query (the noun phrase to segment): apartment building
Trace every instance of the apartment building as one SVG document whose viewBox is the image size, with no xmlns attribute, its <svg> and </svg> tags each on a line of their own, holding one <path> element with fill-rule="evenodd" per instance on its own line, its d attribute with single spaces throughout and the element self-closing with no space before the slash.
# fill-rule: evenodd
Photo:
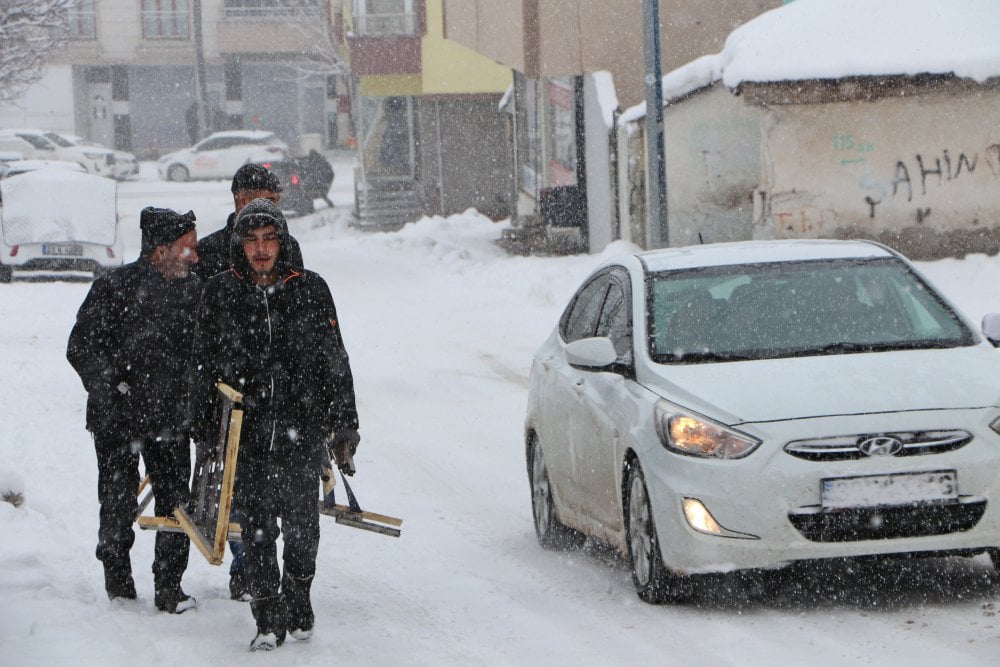
<svg viewBox="0 0 1000 667">
<path fill-rule="evenodd" d="M 70 12 L 70 43 L 51 57 L 48 76 L 20 104 L 0 111 L 0 122 L 71 130 L 90 139 L 147 157 L 192 144 L 192 139 L 213 130 L 243 128 L 272 130 L 297 150 L 348 145 L 352 140 L 348 81 L 333 36 L 339 18 L 328 0 L 80 0 Z"/>
<path fill-rule="evenodd" d="M 443 0 L 342 0 L 337 12 L 343 18 L 342 33 L 353 83 L 359 164 L 355 179 L 357 223 L 363 228 L 394 229 L 423 215 L 448 215 L 474 208 L 494 218 L 508 217 L 511 188 L 508 128 L 497 106 L 512 80 L 511 69 L 444 37 Z"/>
</svg>

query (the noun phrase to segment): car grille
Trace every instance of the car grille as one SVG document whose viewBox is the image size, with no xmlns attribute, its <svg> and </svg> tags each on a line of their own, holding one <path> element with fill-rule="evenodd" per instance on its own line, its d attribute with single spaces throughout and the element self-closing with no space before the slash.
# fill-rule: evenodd
<svg viewBox="0 0 1000 667">
<path fill-rule="evenodd" d="M 869 456 L 888 455 L 900 457 L 940 453 L 955 450 L 969 443 L 972 439 L 972 435 L 964 430 L 937 430 L 933 431 L 899 432 L 876 434 L 862 434 L 793 441 L 785 445 L 784 450 L 788 453 L 799 458 L 814 461 L 837 461 L 861 459 Z M 884 449 L 876 453 L 865 453 L 864 444 L 874 439 L 880 439 L 886 442 L 898 442 L 898 446 L 894 445 L 891 449 Z"/>
<path fill-rule="evenodd" d="M 867 540 L 879 540 L 940 535 L 969 530 L 978 523 L 986 509 L 987 501 L 981 498 L 972 498 L 954 502 L 885 507 L 845 509 L 833 511 L 820 511 L 816 508 L 803 508 L 804 511 L 789 513 L 789 521 L 807 539 L 814 542 L 849 542 Z"/>
</svg>

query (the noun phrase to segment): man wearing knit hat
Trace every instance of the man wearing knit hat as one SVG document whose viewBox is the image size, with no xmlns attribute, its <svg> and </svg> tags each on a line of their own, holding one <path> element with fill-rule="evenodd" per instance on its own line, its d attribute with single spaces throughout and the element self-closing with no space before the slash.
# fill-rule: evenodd
<svg viewBox="0 0 1000 667">
<path fill-rule="evenodd" d="M 293 265 L 286 260 L 287 228 L 283 214 L 270 200 L 256 199 L 239 211 L 231 238 L 233 263 L 230 269 L 207 280 L 199 305 L 192 357 L 191 414 L 192 434 L 196 441 L 211 441 L 214 428 L 214 383 L 219 378 L 243 394 L 243 418 L 233 502 L 239 513 L 246 558 L 245 569 L 257 631 L 250 650 L 271 650 L 282 644 L 287 634 L 300 641 L 311 638 L 315 619 L 310 599 L 319 541 L 318 489 L 321 457 L 328 443 L 341 469 L 345 469 L 360 441 L 352 375 L 334 302 L 327 283 L 317 274 Z M 279 533 L 284 537 L 280 568 L 276 544 Z"/>
<path fill-rule="evenodd" d="M 282 190 L 278 177 L 260 164 L 248 163 L 240 167 L 234 175 L 231 186 L 235 210 L 228 217 L 225 227 L 202 238 L 198 243 L 199 263 L 192 270 L 205 280 L 230 268 L 232 261 L 230 254 L 230 239 L 237 214 L 252 200 L 260 198 L 279 204 Z M 292 266 L 303 267 L 303 261 L 299 243 L 289 234 L 285 244 L 286 261 Z"/>
<path fill-rule="evenodd" d="M 195 215 L 147 206 L 140 214 L 142 241 L 140 259 L 95 280 L 80 309 L 68 341 L 67 358 L 80 377 L 88 393 L 86 427 L 93 437 L 97 456 L 100 515 L 96 556 L 103 564 L 108 598 L 136 599 L 137 595 L 129 558 L 135 534 L 132 526 L 137 513 L 138 465 L 140 455 L 151 480 L 157 516 L 171 516 L 175 507 L 189 499 L 190 447 L 185 418 L 185 375 L 194 327 L 194 317 L 202 282 L 190 269 L 197 261 Z M 189 541 L 185 534 L 160 531 L 156 537 L 153 568 L 156 608 L 178 614 L 195 606 L 195 600 L 183 592 L 180 581 L 188 563 Z"/>
</svg>

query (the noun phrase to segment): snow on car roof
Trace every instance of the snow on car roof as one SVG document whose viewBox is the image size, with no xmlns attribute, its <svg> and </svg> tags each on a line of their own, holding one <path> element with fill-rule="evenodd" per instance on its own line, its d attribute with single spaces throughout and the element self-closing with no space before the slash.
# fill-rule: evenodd
<svg viewBox="0 0 1000 667">
<path fill-rule="evenodd" d="M 652 272 L 700 267 L 823 259 L 869 258 L 889 257 L 894 256 L 890 250 L 878 244 L 863 241 L 815 240 L 776 240 L 772 241 L 753 241 L 711 244 L 646 251 L 635 254 L 646 266 L 648 271 Z"/>
<path fill-rule="evenodd" d="M 230 130 L 228 131 L 222 131 L 213 133 L 205 138 L 231 137 L 259 139 L 275 135 L 272 131 L 255 130 Z"/>
<path fill-rule="evenodd" d="M 111 245 L 115 242 L 117 221 L 116 210 L 116 183 L 110 179 L 57 167 L 48 167 L 0 180 L 0 191 L 3 203 L 0 212 L 4 241 L 9 245 L 69 241 Z"/>
</svg>

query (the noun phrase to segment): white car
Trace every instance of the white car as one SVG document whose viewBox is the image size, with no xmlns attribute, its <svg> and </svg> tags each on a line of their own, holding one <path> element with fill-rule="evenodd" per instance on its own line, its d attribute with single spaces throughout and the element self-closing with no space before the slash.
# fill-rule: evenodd
<svg viewBox="0 0 1000 667">
<path fill-rule="evenodd" d="M 162 156 L 156 165 L 161 179 L 175 181 L 185 181 L 191 179 L 228 179 L 245 163 L 284 159 L 288 154 L 288 145 L 271 132 L 234 130 L 213 133 L 193 146 Z"/>
<path fill-rule="evenodd" d="M 800 560 L 904 554 L 990 554 L 997 565 L 1000 545 L 1000 360 L 996 319 L 986 319 L 987 340 L 901 256 L 881 245 L 866 242 L 803 240 L 722 244 L 644 252 L 604 263 L 577 291 L 556 328 L 533 359 L 526 425 L 526 452 L 536 535 L 545 548 L 567 547 L 587 534 L 610 544 L 629 558 L 638 597 L 649 602 L 684 599 L 695 574 L 777 566 Z"/>
<path fill-rule="evenodd" d="M 36 168 L 0 178 L 0 282 L 10 282 L 15 271 L 50 272 L 86 272 L 96 275 L 122 265 L 124 249 L 118 230 L 116 208 L 117 183 L 113 180 L 85 173 L 79 165 L 69 162 L 68 167 L 35 163 Z M 13 171 L 23 168 L 32 160 L 8 164 Z"/>
<path fill-rule="evenodd" d="M 76 162 L 86 169 L 88 173 L 104 176 L 112 177 L 113 152 L 102 147 L 69 145 L 65 146 L 56 143 L 46 136 L 46 131 L 31 129 L 0 129 L 0 150 L 20 152 L 27 159 L 54 160 Z"/>
<path fill-rule="evenodd" d="M 102 146 L 77 135 L 67 133 L 50 131 L 45 133 L 45 137 L 60 147 L 67 148 L 74 146 L 86 148 L 111 151 L 112 157 L 110 175 L 117 180 L 122 180 L 139 173 L 140 167 L 139 162 L 134 154 L 126 151 L 107 149 Z"/>
</svg>

